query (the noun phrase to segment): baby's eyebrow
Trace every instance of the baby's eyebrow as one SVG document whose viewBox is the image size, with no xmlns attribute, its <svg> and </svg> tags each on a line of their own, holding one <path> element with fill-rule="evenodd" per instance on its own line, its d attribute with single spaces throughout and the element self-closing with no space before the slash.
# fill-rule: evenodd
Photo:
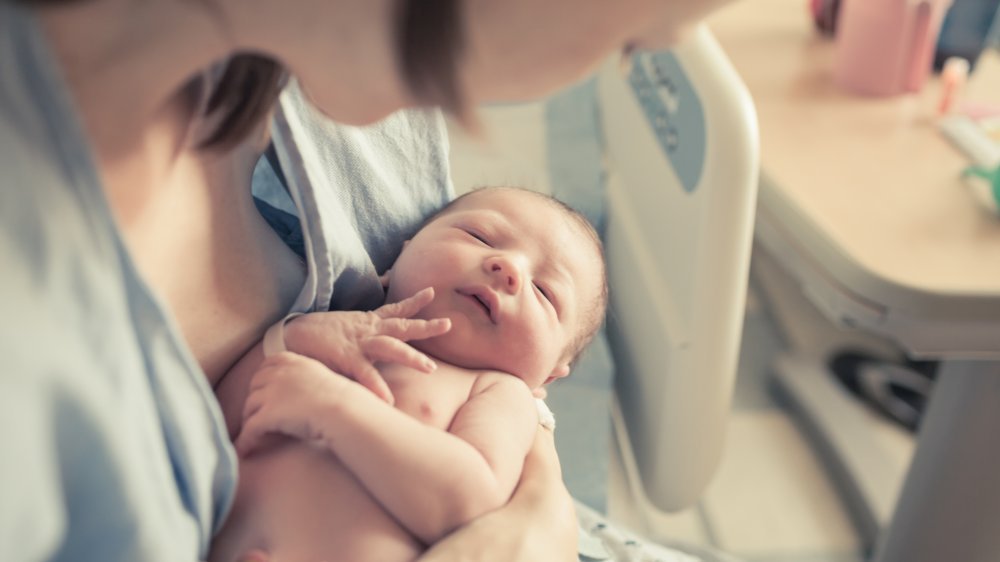
<svg viewBox="0 0 1000 562">
<path fill-rule="evenodd" d="M 486 210 L 482 212 L 483 219 L 489 222 L 493 225 L 499 226 L 509 231 L 514 231 L 509 220 L 504 214 L 498 211 L 490 210 Z"/>
</svg>

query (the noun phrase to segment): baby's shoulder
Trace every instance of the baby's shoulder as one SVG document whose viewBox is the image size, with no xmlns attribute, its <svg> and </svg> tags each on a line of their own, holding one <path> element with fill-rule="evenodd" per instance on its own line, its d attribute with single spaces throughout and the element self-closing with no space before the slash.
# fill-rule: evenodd
<svg viewBox="0 0 1000 562">
<path fill-rule="evenodd" d="M 505 372 L 488 370 L 472 371 L 476 377 L 473 387 L 473 394 L 487 392 L 491 392 L 508 394 L 513 397 L 528 399 L 532 398 L 531 390 L 523 380 L 515 376 Z"/>
</svg>

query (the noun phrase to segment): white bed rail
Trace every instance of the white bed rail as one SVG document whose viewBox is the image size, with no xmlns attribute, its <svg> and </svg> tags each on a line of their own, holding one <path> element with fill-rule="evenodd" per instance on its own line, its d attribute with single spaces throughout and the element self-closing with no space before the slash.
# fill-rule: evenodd
<svg viewBox="0 0 1000 562">
<path fill-rule="evenodd" d="M 711 478 L 720 458 L 736 372 L 744 309 L 757 188 L 759 152 L 756 116 L 748 91 L 707 29 L 702 28 L 671 52 L 637 55 L 628 77 L 613 63 L 602 70 L 598 85 L 609 172 L 607 239 L 611 301 L 608 329 L 616 364 L 617 430 L 630 441 L 621 449 L 635 453 L 624 465 L 634 467 L 630 486 L 660 510 L 674 511 L 694 504 Z"/>
</svg>

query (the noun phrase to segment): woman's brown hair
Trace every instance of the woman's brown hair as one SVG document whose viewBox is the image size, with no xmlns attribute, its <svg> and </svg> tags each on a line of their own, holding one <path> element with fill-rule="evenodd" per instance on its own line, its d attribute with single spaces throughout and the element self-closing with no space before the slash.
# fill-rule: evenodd
<svg viewBox="0 0 1000 562">
<path fill-rule="evenodd" d="M 459 79 L 459 68 L 464 49 L 464 40 L 461 13 L 461 0 L 399 0 L 399 15 L 397 19 L 398 54 L 404 79 L 411 93 L 420 104 L 438 106 L 460 119 L 468 118 L 466 105 Z"/>
<path fill-rule="evenodd" d="M 230 59 L 221 78 L 210 95 L 206 108 L 206 115 L 219 118 L 214 132 L 202 142 L 200 148 L 226 150 L 243 142 L 269 114 L 287 80 L 288 73 L 281 64 L 270 58 L 252 54 L 239 54 Z"/>
</svg>

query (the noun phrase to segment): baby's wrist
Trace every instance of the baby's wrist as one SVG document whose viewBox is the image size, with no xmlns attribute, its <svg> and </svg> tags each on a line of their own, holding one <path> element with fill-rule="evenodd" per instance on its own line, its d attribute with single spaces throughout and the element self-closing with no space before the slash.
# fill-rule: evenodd
<svg viewBox="0 0 1000 562">
<path fill-rule="evenodd" d="M 291 323 L 303 315 L 300 311 L 286 316 L 271 326 L 265 333 L 263 340 L 263 351 L 265 357 L 269 357 L 285 351 L 293 351 L 288 344 L 288 328 Z"/>
<path fill-rule="evenodd" d="M 329 378 L 329 392 L 324 394 L 323 398 L 313 402 L 313 406 L 304 416 L 314 428 L 313 439 L 318 445 L 335 452 L 336 445 L 338 441 L 338 431 L 344 431 L 348 426 L 347 421 L 350 415 L 352 382 L 345 378 L 337 376 Z"/>
</svg>

